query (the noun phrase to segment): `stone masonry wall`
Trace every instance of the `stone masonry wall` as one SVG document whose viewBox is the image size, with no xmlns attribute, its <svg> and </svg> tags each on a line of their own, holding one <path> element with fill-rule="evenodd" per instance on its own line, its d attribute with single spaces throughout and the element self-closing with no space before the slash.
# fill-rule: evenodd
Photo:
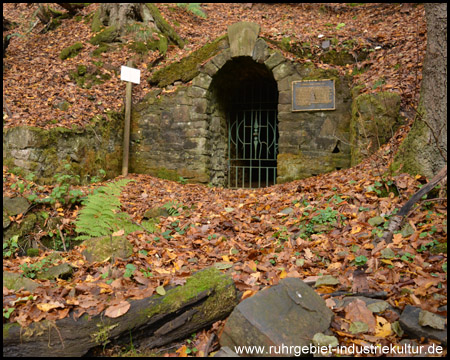
<svg viewBox="0 0 450 360">
<path fill-rule="evenodd" d="M 198 68 L 200 72 L 193 80 L 191 86 L 178 83 L 171 94 L 160 90 L 150 92 L 141 103 L 134 108 L 132 115 L 132 144 L 130 150 L 130 171 L 157 175 L 166 168 L 189 180 L 210 183 L 214 185 L 225 185 L 226 169 L 227 124 L 221 102 L 214 94 L 211 84 L 213 79 L 227 62 L 245 55 L 257 63 L 264 64 L 272 73 L 278 87 L 279 95 L 278 115 L 279 131 L 278 183 L 301 178 L 350 166 L 349 126 L 351 115 L 351 99 L 348 78 L 340 77 L 336 72 L 317 69 L 313 65 L 294 63 L 284 58 L 280 52 L 269 48 L 265 40 L 259 37 L 259 25 L 252 23 L 242 22 L 229 26 L 228 42 L 223 45 L 220 52 Z M 292 80 L 334 79 L 336 86 L 336 111 L 292 112 Z"/>
<path fill-rule="evenodd" d="M 3 129 L 3 163 L 8 166 L 10 170 L 16 169 L 23 176 L 32 173 L 36 175 L 36 182 L 46 184 L 55 183 L 54 174 L 67 174 L 79 176 L 82 183 L 88 183 L 92 177 L 99 176 L 102 169 L 108 178 L 114 177 L 120 174 L 122 157 L 123 127 L 123 114 L 111 113 L 93 120 L 91 125 L 85 128 L 76 128 L 70 129 L 59 127 L 47 130 L 29 126 L 21 126 Z"/>
<path fill-rule="evenodd" d="M 227 95 L 233 94 L 233 86 L 241 80 L 231 81 L 238 71 L 241 77 L 252 71 L 252 78 L 263 76 L 265 80 L 275 81 L 278 92 L 278 135 L 277 184 L 349 167 L 357 163 L 366 155 L 363 151 L 369 143 L 382 144 L 395 131 L 398 114 L 398 96 L 384 95 L 380 98 L 366 99 L 366 95 L 353 99 L 350 90 L 350 78 L 339 75 L 337 71 L 320 69 L 305 61 L 299 62 L 286 59 L 281 52 L 270 47 L 264 38 L 259 37 L 259 24 L 241 22 L 229 26 L 227 36 L 223 36 L 201 49 L 201 59 L 197 64 L 198 74 L 190 81 L 174 74 L 172 84 L 151 91 L 132 109 L 131 138 L 129 168 L 129 173 L 145 173 L 178 181 L 182 177 L 192 182 L 209 183 L 215 186 L 226 186 L 228 134 L 227 111 Z M 109 178 L 119 175 L 122 158 L 122 148 L 123 118 L 118 114 L 109 121 L 99 120 L 92 129 L 56 129 L 48 131 L 24 127 L 4 129 L 3 150 L 4 163 L 11 168 L 20 167 L 26 173 L 31 171 L 49 183 L 55 171 L 63 170 L 63 164 L 70 163 L 72 170 L 83 178 L 95 175 L 101 169 L 106 170 Z M 335 110 L 292 112 L 292 81 L 313 80 L 332 79 L 335 83 Z M 196 56 L 181 59 L 178 67 L 181 72 L 186 64 L 195 63 Z M 384 128 L 383 138 L 377 137 L 377 143 L 371 137 L 373 120 L 377 135 Z M 170 64 L 170 71 L 177 64 Z M 233 85 L 228 87 L 228 78 Z"/>
</svg>

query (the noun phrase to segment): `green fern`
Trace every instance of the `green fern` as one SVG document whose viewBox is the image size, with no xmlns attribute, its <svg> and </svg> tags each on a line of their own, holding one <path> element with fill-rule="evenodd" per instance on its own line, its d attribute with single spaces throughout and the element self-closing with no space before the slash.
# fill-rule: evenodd
<svg viewBox="0 0 450 360">
<path fill-rule="evenodd" d="M 186 11 L 190 12 L 196 15 L 197 16 L 204 18 L 207 18 L 207 16 L 200 5 L 200 3 L 177 3 L 177 6 L 182 8 L 186 9 Z"/>
<path fill-rule="evenodd" d="M 131 222 L 128 214 L 120 211 L 121 205 L 119 198 L 118 198 L 124 186 L 132 180 L 126 179 L 122 179 L 118 181 L 99 188 L 92 194 L 83 202 L 84 208 L 80 210 L 77 219 L 75 223 L 76 227 L 75 231 L 80 234 L 75 240 L 83 240 L 95 237 L 110 235 L 116 231 L 123 229 L 126 234 L 140 229 Z"/>
</svg>

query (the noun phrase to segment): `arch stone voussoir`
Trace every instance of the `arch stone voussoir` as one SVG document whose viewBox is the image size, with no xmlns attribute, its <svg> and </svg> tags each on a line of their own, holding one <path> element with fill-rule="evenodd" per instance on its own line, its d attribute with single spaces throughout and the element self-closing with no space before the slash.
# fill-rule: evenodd
<svg viewBox="0 0 450 360">
<path fill-rule="evenodd" d="M 243 21 L 230 25 L 227 32 L 230 45 L 231 58 L 242 56 L 252 56 L 255 45 L 259 35 L 260 30 L 260 26 L 255 23 Z"/>
</svg>

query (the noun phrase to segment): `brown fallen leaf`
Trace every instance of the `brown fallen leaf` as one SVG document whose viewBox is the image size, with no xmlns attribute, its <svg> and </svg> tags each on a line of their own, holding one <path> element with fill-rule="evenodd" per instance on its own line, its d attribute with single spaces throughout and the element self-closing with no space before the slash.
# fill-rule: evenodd
<svg viewBox="0 0 450 360">
<path fill-rule="evenodd" d="M 43 303 L 37 304 L 37 308 L 42 311 L 47 312 L 53 309 L 58 308 L 64 308 L 64 304 L 60 302 L 50 302 L 48 303 Z"/>
<path fill-rule="evenodd" d="M 107 316 L 111 318 L 116 318 L 121 316 L 125 314 L 129 309 L 131 305 L 128 301 L 124 300 L 119 303 L 119 304 L 108 307 L 105 312 L 105 316 Z"/>
<path fill-rule="evenodd" d="M 375 318 L 373 314 L 367 307 L 364 301 L 356 299 L 350 303 L 346 306 L 344 310 L 346 314 L 344 318 L 353 322 L 359 321 L 365 323 L 368 325 L 370 333 L 374 333 L 376 329 L 376 322 Z"/>
</svg>

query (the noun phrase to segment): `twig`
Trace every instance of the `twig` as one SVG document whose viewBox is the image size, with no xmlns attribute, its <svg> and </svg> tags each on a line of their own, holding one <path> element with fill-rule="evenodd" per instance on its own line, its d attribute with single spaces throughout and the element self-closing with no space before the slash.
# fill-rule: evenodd
<svg viewBox="0 0 450 360">
<path fill-rule="evenodd" d="M 204 348 L 203 355 L 203 356 L 207 357 L 210 351 L 212 343 L 214 342 L 216 336 L 215 333 L 212 333 L 207 342 Z"/>
<path fill-rule="evenodd" d="M 391 243 L 394 231 L 396 231 L 400 229 L 402 225 L 403 221 L 409 214 L 414 204 L 422 198 L 426 194 L 430 191 L 447 176 L 447 166 L 446 166 L 440 170 L 430 182 L 425 185 L 410 198 L 401 208 L 397 214 L 393 216 L 390 221 L 387 229 L 382 236 L 377 242 L 380 242 L 384 240 L 386 244 Z"/>
<path fill-rule="evenodd" d="M 55 328 L 59 336 L 63 350 L 65 347 L 64 342 L 61 334 L 59 330 L 54 321 L 49 321 L 48 333 L 49 339 L 48 343 L 48 347 L 51 348 L 51 328 Z"/>
<path fill-rule="evenodd" d="M 386 299 L 388 296 L 387 292 L 383 291 L 377 292 L 355 292 L 341 291 L 337 291 L 335 292 L 326 294 L 322 294 L 320 295 L 330 297 L 346 295 L 347 296 L 362 296 L 370 298 Z"/>
<path fill-rule="evenodd" d="M 431 198 L 433 199 L 429 199 L 419 200 L 422 202 L 440 201 L 447 201 L 447 198 Z"/>
<path fill-rule="evenodd" d="M 64 251 L 68 252 L 67 251 L 65 243 L 65 240 L 61 230 L 59 226 L 58 229 L 60 236 L 62 240 Z"/>
<path fill-rule="evenodd" d="M 131 219 L 130 220 L 131 222 L 136 225 L 143 229 L 144 231 L 150 234 L 152 234 L 152 232 L 148 230 L 140 224 L 135 221 Z"/>
<path fill-rule="evenodd" d="M 39 22 L 41 20 L 37 19 L 30 29 L 27 31 L 27 34 L 33 31 L 33 30 Z"/>
<path fill-rule="evenodd" d="M 44 245 L 40 240 L 40 239 L 35 238 L 32 240 L 36 241 L 41 248 L 48 251 L 52 251 L 53 250 L 49 248 Z"/>
</svg>

